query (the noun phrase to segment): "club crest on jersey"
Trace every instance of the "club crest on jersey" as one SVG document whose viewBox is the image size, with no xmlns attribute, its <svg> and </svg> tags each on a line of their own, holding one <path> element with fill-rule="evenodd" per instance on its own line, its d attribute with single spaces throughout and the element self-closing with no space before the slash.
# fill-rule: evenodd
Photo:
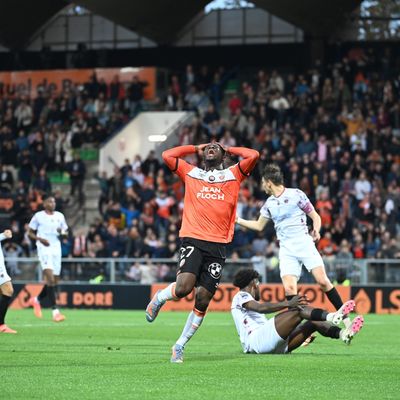
<svg viewBox="0 0 400 400">
<path fill-rule="evenodd" d="M 213 182 L 214 180 L 215 182 L 215 177 L 211 175 L 210 177 L 209 175 L 209 181 Z"/>
<path fill-rule="evenodd" d="M 286 198 L 284 199 L 284 203 L 286 203 L 287 204 L 289 200 Z"/>
<path fill-rule="evenodd" d="M 224 180 L 225 179 L 225 175 L 220 175 L 219 178 L 220 180 Z"/>
<path fill-rule="evenodd" d="M 208 271 L 214 279 L 216 279 L 220 278 L 222 271 L 222 265 L 218 263 L 213 263 L 209 265 L 208 270 Z"/>
</svg>

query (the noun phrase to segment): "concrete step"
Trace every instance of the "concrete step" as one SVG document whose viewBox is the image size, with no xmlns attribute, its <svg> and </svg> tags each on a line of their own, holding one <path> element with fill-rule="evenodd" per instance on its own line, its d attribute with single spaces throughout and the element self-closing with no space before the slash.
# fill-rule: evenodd
<svg viewBox="0 0 400 400">
<path fill-rule="evenodd" d="M 84 183 L 84 187 L 87 188 L 96 189 L 100 190 L 100 186 L 98 181 L 94 178 L 86 178 Z"/>
<path fill-rule="evenodd" d="M 90 199 L 86 198 L 84 209 L 85 207 L 85 210 L 93 210 L 93 209 L 97 210 L 98 206 L 98 198 L 92 199 Z"/>
</svg>

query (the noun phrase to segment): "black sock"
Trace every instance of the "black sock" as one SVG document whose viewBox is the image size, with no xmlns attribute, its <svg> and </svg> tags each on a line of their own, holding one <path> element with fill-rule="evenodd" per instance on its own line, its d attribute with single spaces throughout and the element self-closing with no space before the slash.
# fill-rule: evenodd
<svg viewBox="0 0 400 400">
<path fill-rule="evenodd" d="M 325 293 L 331 303 L 335 308 L 337 311 L 343 304 L 341 297 L 334 286 L 332 289 L 326 292 Z"/>
<path fill-rule="evenodd" d="M 56 308 L 55 288 L 52 286 L 48 286 L 47 291 L 47 295 L 50 301 L 50 305 L 51 305 L 53 309 Z"/>
<path fill-rule="evenodd" d="M 340 333 L 341 329 L 339 327 L 335 326 L 331 326 L 328 330 L 326 334 L 326 336 L 334 339 L 339 339 L 340 337 Z"/>
<path fill-rule="evenodd" d="M 59 299 L 60 292 L 59 290 L 59 286 L 57 285 L 55 285 L 54 288 L 56 301 L 60 300 Z"/>
<path fill-rule="evenodd" d="M 4 324 L 5 322 L 5 316 L 7 312 L 11 299 L 11 297 L 4 295 L 1 296 L 0 305 L 0 325 Z"/>
<path fill-rule="evenodd" d="M 44 285 L 41 291 L 37 297 L 38 300 L 40 301 L 44 299 L 47 295 L 47 287 L 48 289 L 47 285 Z"/>
<path fill-rule="evenodd" d="M 311 311 L 310 318 L 313 321 L 326 321 L 326 318 L 328 314 L 325 310 L 317 308 L 316 308 Z"/>
</svg>

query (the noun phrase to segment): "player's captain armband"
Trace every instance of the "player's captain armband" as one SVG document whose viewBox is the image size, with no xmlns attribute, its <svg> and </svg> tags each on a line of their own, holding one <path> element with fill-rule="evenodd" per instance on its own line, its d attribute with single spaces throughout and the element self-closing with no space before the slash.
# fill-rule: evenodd
<svg viewBox="0 0 400 400">
<path fill-rule="evenodd" d="M 299 204 L 300 209 L 305 213 L 308 214 L 314 210 L 314 208 L 310 201 L 309 202 L 303 205 L 301 205 Z"/>
<path fill-rule="evenodd" d="M 305 213 L 308 214 L 314 210 L 314 208 L 312 204 L 308 198 L 302 191 L 298 190 L 299 198 L 298 204 L 299 208 Z"/>
</svg>

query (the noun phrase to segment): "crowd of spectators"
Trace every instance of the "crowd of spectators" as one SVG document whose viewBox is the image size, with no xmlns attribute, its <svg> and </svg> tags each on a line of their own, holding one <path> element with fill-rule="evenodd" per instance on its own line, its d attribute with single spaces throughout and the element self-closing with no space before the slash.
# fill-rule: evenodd
<svg viewBox="0 0 400 400">
<path fill-rule="evenodd" d="M 163 107 L 168 110 L 189 110 L 197 113 L 192 123 L 182 128 L 179 137 L 179 145 L 205 143 L 216 140 L 227 146 L 244 146 L 257 149 L 262 155 L 252 175 L 241 187 L 237 213 L 245 219 L 257 219 L 265 197 L 260 185 L 262 170 L 267 162 L 277 162 L 284 171 L 286 186 L 301 188 L 308 196 L 322 217 L 322 230 L 318 250 L 339 270 L 350 269 L 355 259 L 370 258 L 399 258 L 400 251 L 400 76 L 361 52 L 356 57 L 344 58 L 336 64 L 322 66 L 317 63 L 312 69 L 297 74 L 261 69 L 254 75 L 240 76 L 240 85 L 234 93 L 226 94 L 227 73 L 221 68 L 212 72 L 206 67 L 197 69 L 189 65 L 183 73 L 172 75 Z M 145 158 L 138 154 L 116 167 L 112 178 L 100 171 L 97 178 L 101 189 L 99 204 L 100 218 L 92 223 L 87 233 L 83 232 L 64 244 L 65 253 L 77 257 L 142 257 L 148 261 L 130 266 L 120 265 L 118 270 L 119 278 L 135 281 L 170 280 L 175 267 L 165 264 L 153 265 L 151 258 L 177 258 L 179 246 L 178 236 L 184 187 L 152 152 Z M 72 135 L 74 124 L 81 136 L 80 143 L 88 141 L 98 142 L 136 111 L 137 104 L 133 101 L 116 101 L 110 93 L 120 93 L 97 82 L 96 90 L 90 85 L 73 99 L 66 94 L 57 101 L 46 99 L 40 112 L 34 111 L 31 124 L 42 127 L 38 130 L 26 130 L 21 118 L 15 117 L 16 109 L 25 101 L 13 102 L 11 111 L 4 107 L 1 132 L 8 132 L 6 116 L 11 115 L 16 127 L 13 131 L 15 144 L 17 135 L 25 139 L 27 155 L 40 151 L 51 143 Z M 269 276 L 276 277 L 276 257 L 278 253 L 273 226 L 269 224 L 263 233 L 259 234 L 237 227 L 228 255 L 234 259 L 248 258 L 267 268 Z M 73 122 L 67 132 L 58 131 L 63 107 L 74 103 L 68 116 Z M 54 165 L 62 162 L 55 145 Z M 58 107 L 58 118 L 50 117 L 52 107 Z M 192 163 L 202 163 L 194 154 L 187 160 Z M 21 179 L 17 186 L 24 190 L 25 184 Z M 31 138 L 42 138 L 40 144 Z M 36 100 L 31 107 L 35 111 Z"/>
<path fill-rule="evenodd" d="M 0 82 L 0 224 L 3 229 L 11 226 L 14 235 L 13 240 L 4 244 L 5 255 L 10 257 L 23 255 L 30 256 L 34 247 L 26 235 L 26 225 L 33 213 L 39 210 L 44 196 L 53 192 L 57 202 L 57 210 L 63 211 L 67 210 L 68 201 L 83 204 L 84 198 L 83 185 L 86 172 L 85 164 L 80 158 L 81 149 L 87 147 L 95 148 L 137 114 L 143 106 L 144 90 L 146 83 L 141 81 L 135 76 L 129 84 L 121 83 L 117 75 L 109 84 L 93 75 L 90 80 L 82 85 L 75 85 L 66 81 L 61 91 L 55 92 L 51 85 L 46 89 L 40 87 L 36 93 L 25 92 L 19 87 L 11 87 Z M 70 179 L 70 198 L 64 199 L 60 191 L 54 191 L 49 177 L 50 173 L 68 174 Z M 64 245 L 64 255 L 71 255 L 72 244 L 67 241 Z M 19 269 L 16 263 L 10 263 L 11 274 L 18 274 Z"/>
<path fill-rule="evenodd" d="M 166 109 L 183 109 L 195 111 L 196 117 L 192 124 L 182 128 L 178 144 L 198 144 L 216 140 L 227 146 L 247 146 L 259 150 L 261 157 L 250 179 L 246 180 L 240 194 L 237 214 L 246 219 L 257 219 L 265 197 L 259 184 L 263 166 L 269 162 L 276 162 L 283 168 L 287 187 L 300 187 L 309 197 L 322 217 L 322 236 L 317 249 L 340 271 L 352 266 L 354 259 L 371 258 L 398 258 L 400 254 L 400 75 L 391 74 L 375 65 L 364 55 L 356 59 L 343 58 L 342 62 L 323 68 L 319 66 L 300 74 L 283 74 L 278 71 L 259 70 L 255 77 L 241 80 L 239 91 L 224 98 L 223 70 L 210 74 L 205 67 L 197 70 L 189 66 L 181 76 L 173 74 L 165 105 Z M 103 217 L 102 229 L 93 227 L 102 238 L 101 230 L 107 225 L 120 238 L 112 241 L 108 251 L 119 255 L 155 258 L 177 256 L 178 240 L 177 234 L 182 206 L 183 185 L 151 153 L 145 160 L 136 155 L 117 170 L 112 178 L 98 177 L 102 188 L 101 213 Z M 274 260 L 278 252 L 273 226 L 269 225 L 264 233 L 259 234 L 237 227 L 229 256 L 242 258 L 267 257 Z M 188 162 L 201 163 L 197 156 L 191 156 Z M 273 276 L 275 263 L 267 263 Z"/>
</svg>

